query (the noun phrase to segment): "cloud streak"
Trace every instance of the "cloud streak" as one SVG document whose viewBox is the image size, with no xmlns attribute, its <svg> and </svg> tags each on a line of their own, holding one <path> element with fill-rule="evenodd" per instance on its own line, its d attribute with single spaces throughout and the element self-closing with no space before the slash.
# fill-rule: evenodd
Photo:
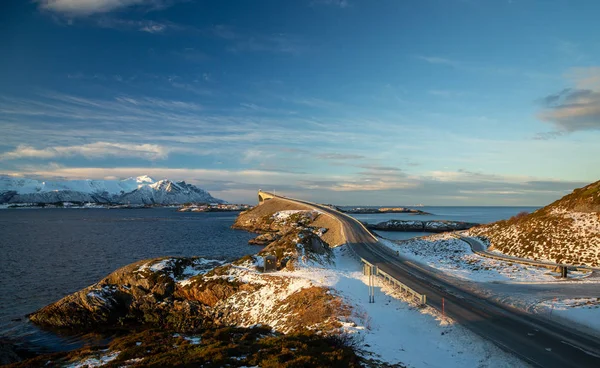
<svg viewBox="0 0 600 368">
<path fill-rule="evenodd" d="M 160 9 L 168 6 L 174 1 L 156 0 L 37 0 L 40 9 L 72 17 L 83 17 L 100 13 L 106 13 L 117 10 L 136 6 L 148 9 Z"/>
<path fill-rule="evenodd" d="M 83 156 L 87 158 L 103 158 L 108 157 L 131 158 L 140 158 L 150 160 L 164 159 L 168 156 L 169 150 L 165 147 L 153 144 L 129 144 L 102 142 L 94 142 L 96 143 L 72 146 L 61 146 L 38 149 L 27 145 L 20 145 L 14 150 L 0 154 L 0 160 L 11 160 L 27 158 L 33 158 L 50 159 L 75 156 Z"/>
<path fill-rule="evenodd" d="M 286 54 L 299 54 L 305 51 L 307 47 L 301 40 L 288 34 L 280 33 L 265 34 L 248 31 L 243 31 L 228 25 L 218 25 L 212 28 L 212 34 L 216 37 L 230 42 L 227 50 L 233 53 L 256 52 L 266 52 Z"/>
<path fill-rule="evenodd" d="M 531 205 L 537 202 L 548 203 L 587 183 L 571 181 L 547 180 L 532 177 L 493 175 L 462 170 L 453 172 L 434 172 L 418 176 L 407 176 L 395 175 L 381 176 L 377 179 L 358 177 L 354 175 L 329 175 L 325 176 L 308 173 L 262 170 L 228 170 L 184 168 L 138 167 L 114 167 L 110 168 L 90 167 L 67 167 L 52 164 L 43 166 L 25 166 L 17 172 L 5 172 L 10 175 L 44 178 L 82 179 L 123 178 L 146 174 L 151 176 L 192 182 L 208 189 L 227 200 L 239 202 L 255 202 L 256 191 L 260 188 L 271 188 L 289 195 L 324 203 L 388 205 L 408 205 L 420 202 L 431 204 L 461 203 L 466 204 L 496 204 Z"/>
<path fill-rule="evenodd" d="M 577 69 L 572 72 L 575 84 L 575 88 L 566 88 L 556 93 L 544 97 L 540 100 L 544 109 L 537 115 L 541 120 L 551 123 L 557 128 L 559 132 L 564 132 L 568 133 L 577 131 L 600 130 L 600 66 L 595 68 Z M 554 136 L 560 136 L 561 134 L 555 132 Z M 541 137 L 553 137 L 547 134 Z"/>
</svg>

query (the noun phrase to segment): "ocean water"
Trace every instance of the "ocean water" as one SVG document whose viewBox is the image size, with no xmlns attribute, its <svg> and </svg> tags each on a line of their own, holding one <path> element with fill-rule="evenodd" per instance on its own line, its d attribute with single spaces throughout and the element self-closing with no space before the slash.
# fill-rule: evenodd
<svg viewBox="0 0 600 368">
<path fill-rule="evenodd" d="M 255 253 L 261 248 L 246 243 L 257 234 L 229 229 L 237 216 L 237 212 L 199 213 L 181 213 L 172 208 L 153 209 L 34 209 L 0 210 L 0 338 L 8 338 L 35 346 L 42 350 L 56 350 L 69 349 L 79 346 L 82 342 L 81 336 L 59 336 L 39 329 L 30 323 L 25 316 L 46 305 L 96 282 L 118 268 L 142 259 L 166 256 L 204 256 L 210 258 L 232 259 Z"/>
<path fill-rule="evenodd" d="M 353 214 L 352 216 L 361 221 L 374 224 L 390 220 L 419 220 L 423 221 L 434 220 L 447 220 L 478 223 L 483 224 L 497 221 L 509 218 L 521 212 L 532 212 L 540 207 L 462 207 L 440 206 L 425 206 L 423 207 L 410 207 L 426 212 L 431 213 L 431 215 L 417 215 L 406 213 L 368 214 Z M 378 234 L 389 239 L 398 240 L 409 239 L 415 237 L 428 235 L 431 233 L 419 232 L 401 232 L 377 231 Z M 389 206 L 392 207 L 404 207 L 402 206 Z M 341 207 L 344 208 L 352 208 L 350 207 Z"/>
</svg>

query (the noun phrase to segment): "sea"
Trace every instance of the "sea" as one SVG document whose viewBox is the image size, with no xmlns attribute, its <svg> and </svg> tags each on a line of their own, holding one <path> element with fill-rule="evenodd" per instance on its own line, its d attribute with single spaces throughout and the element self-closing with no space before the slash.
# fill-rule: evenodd
<svg viewBox="0 0 600 368">
<path fill-rule="evenodd" d="M 67 295 L 95 283 L 116 269 L 139 260 L 165 256 L 200 256 L 209 258 L 230 260 L 258 252 L 260 247 L 247 244 L 256 234 L 230 228 L 237 216 L 238 212 L 217 212 L 203 213 L 177 212 L 175 208 L 153 208 L 145 209 L 0 209 L 0 340 L 9 340 L 40 352 L 70 350 L 88 343 L 100 343 L 106 336 L 60 334 L 40 329 L 28 321 L 27 315 Z M 418 208 L 433 215 L 389 214 L 354 215 L 358 220 L 374 223 L 395 219 L 402 220 L 449 220 L 485 223 L 508 218 L 522 211 L 533 212 L 536 207 L 439 207 L 428 206 Z M 380 231 L 379 235 L 392 239 L 405 239 L 428 234 Z"/>
<path fill-rule="evenodd" d="M 538 207 L 501 207 L 503 206 L 491 207 L 475 206 L 471 207 L 447 206 L 424 206 L 420 207 L 409 207 L 429 213 L 431 215 L 419 215 L 408 213 L 363 214 L 353 214 L 352 216 L 363 222 L 374 224 L 391 220 L 418 220 L 422 221 L 437 220 L 446 220 L 477 223 L 482 224 L 489 223 L 509 218 L 521 212 L 532 212 L 540 208 Z M 394 240 L 401 240 L 408 239 L 419 236 L 429 235 L 432 233 L 418 232 L 398 232 L 382 231 L 378 230 L 377 233 L 383 237 Z M 343 209 L 356 208 L 354 207 L 340 207 Z M 366 208 L 380 208 L 376 206 L 368 207 L 362 206 Z M 386 206 L 389 207 L 407 207 L 405 206 Z"/>
<path fill-rule="evenodd" d="M 57 351 L 74 349 L 85 343 L 96 343 L 99 336 L 58 335 L 38 328 L 28 321 L 27 315 L 67 295 L 95 283 L 116 269 L 139 260 L 165 256 L 200 256 L 212 259 L 233 259 L 258 252 L 261 248 L 247 242 L 257 234 L 230 228 L 239 212 L 211 212 L 207 213 L 179 212 L 174 208 L 152 208 L 148 209 L 10 209 L 0 210 L 0 340 L 7 339 L 39 351 Z"/>
</svg>

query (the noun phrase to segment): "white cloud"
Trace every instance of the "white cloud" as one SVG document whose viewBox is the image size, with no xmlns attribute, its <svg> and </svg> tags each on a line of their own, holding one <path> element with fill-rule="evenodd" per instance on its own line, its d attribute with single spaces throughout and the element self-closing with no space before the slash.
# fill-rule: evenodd
<svg viewBox="0 0 600 368">
<path fill-rule="evenodd" d="M 310 5 L 321 5 L 338 7 L 343 9 L 348 7 L 350 3 L 346 0 L 313 0 Z"/>
<path fill-rule="evenodd" d="M 445 58 L 436 56 L 429 56 L 417 55 L 416 58 L 431 64 L 438 64 L 447 65 L 455 67 L 459 67 L 463 65 L 463 63 L 461 62 Z"/>
<path fill-rule="evenodd" d="M 27 158 L 38 158 L 45 159 L 75 156 L 83 156 L 89 158 L 101 158 L 109 156 L 123 158 L 141 158 L 151 160 L 163 159 L 168 156 L 169 150 L 163 146 L 151 144 L 131 144 L 100 142 L 96 142 L 90 144 L 67 146 L 62 146 L 50 147 L 39 149 L 26 145 L 20 145 L 14 150 L 0 154 L 0 160 L 7 160 Z"/>
<path fill-rule="evenodd" d="M 145 5 L 156 6 L 158 2 L 155 0 L 37 0 L 41 8 L 50 11 L 72 16 L 85 16 L 97 13 L 105 13 L 122 8 L 138 5 Z"/>
<path fill-rule="evenodd" d="M 141 31 L 149 33 L 159 33 L 163 32 L 166 28 L 166 26 L 162 24 L 152 24 L 144 26 L 139 30 Z"/>
<path fill-rule="evenodd" d="M 110 16 L 95 17 L 93 22 L 97 27 L 126 31 L 140 31 L 150 33 L 163 33 L 168 29 L 172 31 L 182 30 L 182 26 L 171 22 L 158 22 L 151 20 L 139 20 L 123 19 Z"/>
</svg>

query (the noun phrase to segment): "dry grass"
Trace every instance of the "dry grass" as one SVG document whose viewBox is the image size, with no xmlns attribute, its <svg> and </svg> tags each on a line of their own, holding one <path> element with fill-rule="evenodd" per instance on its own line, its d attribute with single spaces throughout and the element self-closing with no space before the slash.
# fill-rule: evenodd
<svg viewBox="0 0 600 368">
<path fill-rule="evenodd" d="M 66 353 L 45 354 L 10 366 L 11 368 L 38 367 L 52 367 L 84 361 L 91 357 L 96 358 L 119 352 L 116 358 L 103 366 L 108 368 L 119 367 L 219 367 L 227 366 L 234 367 L 252 366 L 269 367 L 360 367 L 360 360 L 351 345 L 353 341 L 333 336 L 321 336 L 306 332 L 285 335 L 274 333 L 265 328 L 239 328 L 228 327 L 222 328 L 201 329 L 189 336 L 183 336 L 169 331 L 153 329 L 136 332 L 117 338 L 107 347 L 87 347 Z M 189 337 L 199 338 L 197 344 L 190 342 Z"/>
<path fill-rule="evenodd" d="M 600 181 L 581 188 L 577 189 L 570 194 L 551 204 L 530 214 L 521 213 L 509 219 L 471 229 L 469 233 L 489 241 L 491 248 L 506 254 L 524 258 L 547 260 L 559 263 L 578 265 L 600 266 Z"/>
</svg>

